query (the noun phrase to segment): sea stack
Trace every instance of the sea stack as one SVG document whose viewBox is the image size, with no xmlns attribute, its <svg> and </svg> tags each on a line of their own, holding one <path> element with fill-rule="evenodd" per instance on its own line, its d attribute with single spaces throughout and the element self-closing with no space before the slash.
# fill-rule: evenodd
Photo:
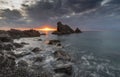
<svg viewBox="0 0 120 77">
<path fill-rule="evenodd" d="M 75 33 L 82 33 L 82 31 L 78 28 L 76 28 Z"/>
<path fill-rule="evenodd" d="M 80 33 L 81 33 L 81 31 L 78 27 L 75 31 L 68 25 L 61 24 L 63 23 L 59 21 L 57 24 L 57 31 L 55 31 L 51 34 L 62 35 L 67 34 Z"/>
</svg>

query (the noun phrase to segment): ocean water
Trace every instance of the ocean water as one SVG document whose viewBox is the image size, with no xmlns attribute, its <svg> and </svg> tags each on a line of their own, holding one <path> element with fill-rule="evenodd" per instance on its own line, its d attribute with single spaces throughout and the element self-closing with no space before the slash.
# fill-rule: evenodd
<svg viewBox="0 0 120 77">
<path fill-rule="evenodd" d="M 120 36 L 119 32 L 110 32 L 104 31 L 106 32 L 91 31 L 87 31 L 89 32 L 84 32 L 80 34 L 63 35 L 59 36 L 50 34 L 43 36 L 32 38 L 23 38 L 19 40 L 19 39 L 14 41 L 19 42 L 26 42 L 30 44 L 21 49 L 19 49 L 16 51 L 15 52 L 19 54 L 19 50 L 21 52 L 26 52 L 31 50 L 36 47 L 38 47 L 42 48 L 43 51 L 40 52 L 40 54 L 33 54 L 26 56 L 22 58 L 20 58 L 25 60 L 31 65 L 33 61 L 31 58 L 33 57 L 40 56 L 45 56 L 46 58 L 44 62 L 41 65 L 45 67 L 46 69 L 51 67 L 50 63 L 51 64 L 55 61 L 53 57 L 50 55 L 53 51 L 54 51 L 58 49 L 62 49 L 69 54 L 70 54 L 73 60 L 74 66 L 74 72 L 72 77 L 120 77 Z M 59 48 L 58 48 L 55 46 L 51 46 L 46 44 L 45 42 L 51 39 L 52 39 L 60 40 L 63 47 Z M 38 39 L 42 39 L 42 41 L 38 41 Z M 19 61 L 19 60 L 20 59 L 16 60 Z"/>
<path fill-rule="evenodd" d="M 119 32 L 111 32 L 107 31 L 103 32 L 91 31 L 87 31 L 89 32 L 84 32 L 80 34 L 75 34 L 59 36 L 52 35 L 45 37 L 48 39 L 57 39 L 61 41 L 64 47 L 63 49 L 67 52 L 73 57 L 75 65 L 75 71 L 73 77 L 120 77 L 120 36 Z"/>
</svg>

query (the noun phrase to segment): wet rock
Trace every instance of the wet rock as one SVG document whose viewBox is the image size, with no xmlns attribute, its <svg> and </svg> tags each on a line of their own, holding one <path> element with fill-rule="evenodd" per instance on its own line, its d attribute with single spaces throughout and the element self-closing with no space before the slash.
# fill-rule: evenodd
<svg viewBox="0 0 120 77">
<path fill-rule="evenodd" d="M 39 35 L 46 35 L 46 33 L 42 33 Z"/>
<path fill-rule="evenodd" d="M 25 61 L 24 60 L 20 60 L 17 64 L 18 64 L 18 67 L 28 67 L 28 63 Z"/>
<path fill-rule="evenodd" d="M 38 41 L 42 41 L 42 39 L 38 39 Z"/>
<path fill-rule="evenodd" d="M 23 53 L 15 54 L 16 59 L 17 58 L 24 57 L 24 56 L 32 54 L 29 52 L 21 52 Z"/>
<path fill-rule="evenodd" d="M 25 45 L 18 43 L 13 43 L 13 45 L 17 48 L 21 48 Z"/>
<path fill-rule="evenodd" d="M 63 51 L 59 50 L 60 51 L 56 51 L 53 53 L 55 58 L 57 58 L 57 60 L 64 60 L 71 61 L 71 59 L 70 55 L 69 55 Z"/>
<path fill-rule="evenodd" d="M 0 68 L 7 68 L 8 67 L 13 68 L 14 67 L 16 63 L 15 62 L 15 58 L 9 55 L 4 55 L 0 54 Z"/>
<path fill-rule="evenodd" d="M 37 47 L 33 49 L 32 52 L 36 53 L 42 51 L 40 48 Z"/>
<path fill-rule="evenodd" d="M 21 42 L 22 45 L 29 45 L 29 43 Z"/>
<path fill-rule="evenodd" d="M 78 28 L 76 28 L 75 33 L 82 33 L 82 31 Z"/>
<path fill-rule="evenodd" d="M 58 66 L 54 69 L 55 73 L 63 73 L 68 75 L 72 75 L 73 69 L 72 65 L 70 64 L 66 64 L 64 65 Z"/>
<path fill-rule="evenodd" d="M 14 50 L 14 46 L 11 44 L 5 44 L 3 49 L 9 51 Z"/>
<path fill-rule="evenodd" d="M 39 56 L 40 57 L 35 57 L 35 61 L 33 62 L 42 62 L 44 58 Z"/>
<path fill-rule="evenodd" d="M 57 46 L 62 46 L 61 43 L 58 43 Z"/>
<path fill-rule="evenodd" d="M 3 42 L 13 42 L 12 38 L 7 34 L 0 34 L 0 41 Z"/>
<path fill-rule="evenodd" d="M 48 44 L 51 45 L 55 45 L 61 42 L 58 40 L 49 40 Z"/>
</svg>

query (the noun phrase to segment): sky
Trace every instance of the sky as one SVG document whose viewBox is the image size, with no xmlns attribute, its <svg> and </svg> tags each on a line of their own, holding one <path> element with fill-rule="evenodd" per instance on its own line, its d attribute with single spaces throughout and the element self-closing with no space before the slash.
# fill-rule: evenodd
<svg viewBox="0 0 120 77">
<path fill-rule="evenodd" d="M 34 28 L 39 27 L 45 25 L 49 25 L 56 26 L 57 21 L 61 21 L 65 24 L 67 24 L 74 28 L 78 27 L 83 30 L 120 30 L 120 0 L 0 0 L 0 29 L 13 28 Z"/>
</svg>

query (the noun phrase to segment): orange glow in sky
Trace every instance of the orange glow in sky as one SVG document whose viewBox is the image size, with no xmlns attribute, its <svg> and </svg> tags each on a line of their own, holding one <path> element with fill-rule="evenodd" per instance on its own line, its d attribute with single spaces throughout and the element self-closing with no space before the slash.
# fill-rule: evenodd
<svg viewBox="0 0 120 77">
<path fill-rule="evenodd" d="M 53 27 L 46 25 L 38 28 L 34 28 L 37 30 L 42 31 L 56 31 L 57 29 Z"/>
</svg>

